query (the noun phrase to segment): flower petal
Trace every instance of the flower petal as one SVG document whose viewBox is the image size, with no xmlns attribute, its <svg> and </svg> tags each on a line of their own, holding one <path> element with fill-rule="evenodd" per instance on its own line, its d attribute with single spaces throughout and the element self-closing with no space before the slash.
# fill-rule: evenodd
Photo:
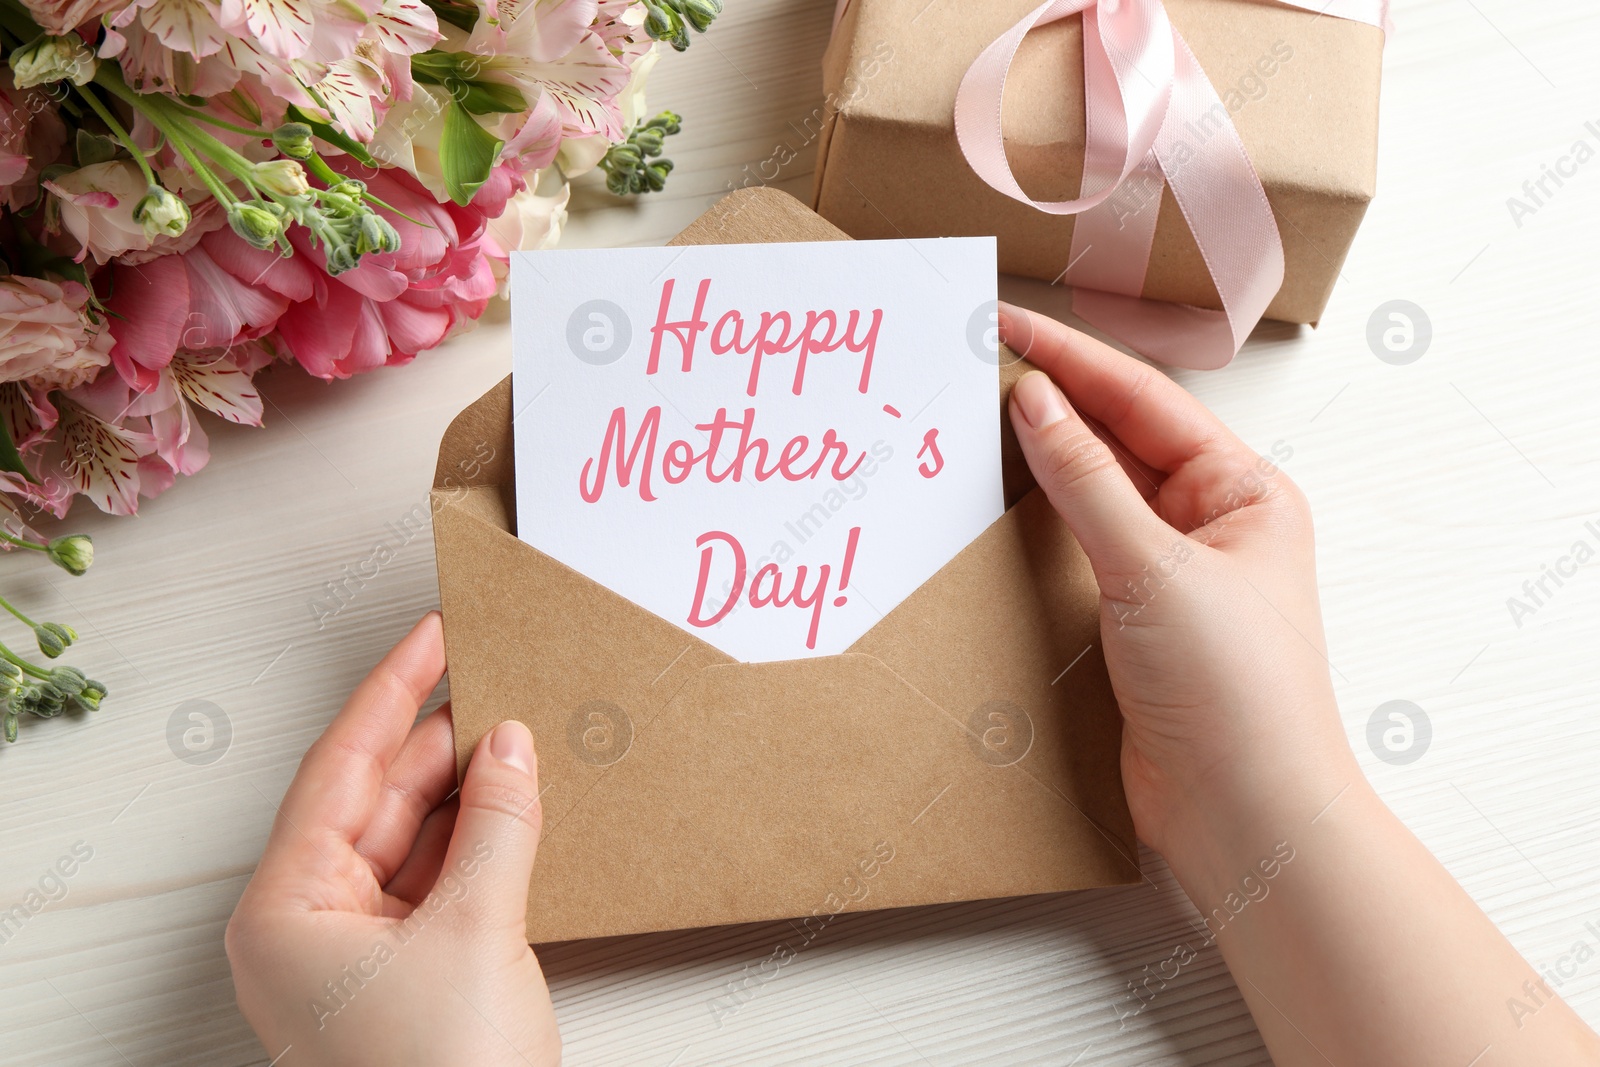
<svg viewBox="0 0 1600 1067">
<path fill-rule="evenodd" d="M 262 400 L 250 376 L 228 356 L 205 357 L 182 352 L 171 362 L 170 371 L 183 397 L 230 422 L 255 426 L 261 425 L 263 410 Z"/>
<path fill-rule="evenodd" d="M 307 0 L 221 0 L 221 17 L 224 25 L 236 36 L 257 41 L 268 54 L 286 60 L 295 59 L 305 54 L 310 47 L 315 29 L 315 4 Z"/>
<path fill-rule="evenodd" d="M 63 401 L 60 411 L 59 454 L 51 472 L 66 482 L 75 491 L 87 497 L 104 512 L 121 515 L 131 514 L 136 510 L 140 484 L 139 458 L 153 450 L 153 441 L 146 435 L 104 422 L 70 401 Z"/>
<path fill-rule="evenodd" d="M 201 0 L 154 0 L 142 12 L 140 20 L 145 28 L 169 49 L 201 58 L 214 54 L 222 47 L 226 35 L 213 16 L 212 10 Z"/>
<path fill-rule="evenodd" d="M 172 256 L 131 267 L 116 266 L 113 275 L 113 291 L 105 306 L 110 312 L 109 327 L 115 342 L 111 355 L 114 364 L 126 380 L 137 389 L 150 388 L 153 383 L 146 371 L 166 366 L 179 344 L 189 311 L 190 297 L 188 274 L 180 257 Z"/>
</svg>

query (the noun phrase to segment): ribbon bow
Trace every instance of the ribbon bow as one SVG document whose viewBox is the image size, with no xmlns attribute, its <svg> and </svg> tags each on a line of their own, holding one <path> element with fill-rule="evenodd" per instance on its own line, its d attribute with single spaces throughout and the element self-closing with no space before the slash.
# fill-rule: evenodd
<svg viewBox="0 0 1600 1067">
<path fill-rule="evenodd" d="M 957 139 L 970 166 L 992 188 L 1043 212 L 1077 215 L 1067 268 L 1058 280 L 1074 287 L 1074 312 L 1143 355 L 1177 366 L 1209 370 L 1229 363 L 1282 285 L 1285 256 L 1273 212 L 1227 110 L 1159 0 L 1047 0 L 986 47 L 964 75 L 955 105 Z M 1032 29 L 1082 12 L 1085 82 L 1085 163 L 1078 199 L 1043 203 L 1024 194 L 1006 158 L 1001 123 L 1003 91 L 1010 66 L 1023 37 Z M 1164 184 L 1169 189 L 1191 230 L 1221 299 L 1222 312 L 1141 299 Z M 1288 6 L 1386 28 L 1388 0 L 1280 0 Z M 1135 207 L 1111 198 L 1129 182 L 1137 194 Z M 839 0 L 835 24 L 850 2 Z"/>
</svg>

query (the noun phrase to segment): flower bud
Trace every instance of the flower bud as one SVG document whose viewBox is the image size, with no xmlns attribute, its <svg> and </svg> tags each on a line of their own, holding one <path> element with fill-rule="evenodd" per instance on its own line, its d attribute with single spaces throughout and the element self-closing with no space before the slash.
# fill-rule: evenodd
<svg viewBox="0 0 1600 1067">
<path fill-rule="evenodd" d="M 667 177 L 673 167 L 671 160 L 661 159 L 642 169 L 641 173 L 646 187 L 651 191 L 660 191 L 664 189 Z"/>
<path fill-rule="evenodd" d="M 86 679 L 83 689 L 71 699 L 87 711 L 96 711 L 109 693 L 103 684 L 91 679 Z"/>
<path fill-rule="evenodd" d="M 297 122 L 286 122 L 275 130 L 272 135 L 273 144 L 281 154 L 295 160 L 305 160 L 313 154 L 312 130 L 308 124 Z"/>
<path fill-rule="evenodd" d="M 40 652 L 49 658 L 56 658 L 77 639 L 78 635 L 71 627 L 52 622 L 45 622 L 35 627 L 34 633 Z"/>
<path fill-rule="evenodd" d="M 80 670 L 69 666 L 59 666 L 52 669 L 49 681 L 68 698 L 75 697 L 83 692 L 88 680 Z"/>
<path fill-rule="evenodd" d="M 255 164 L 251 176 L 252 180 L 273 194 L 285 197 L 295 197 L 309 195 L 310 187 L 306 174 L 300 163 L 292 159 L 278 159 Z"/>
<path fill-rule="evenodd" d="M 646 129 L 657 129 L 668 135 L 674 135 L 680 132 L 682 119 L 680 115 L 667 109 L 656 115 L 643 125 Z"/>
<path fill-rule="evenodd" d="M 0 678 L 9 681 L 15 681 L 21 678 L 22 672 L 20 667 L 8 660 L 0 660 Z"/>
<path fill-rule="evenodd" d="M 682 30 L 675 12 L 646 0 L 646 13 L 645 30 L 650 37 L 657 40 L 666 40 L 672 38 Z"/>
<path fill-rule="evenodd" d="M 400 248 L 400 238 L 397 232 L 386 220 L 375 214 L 369 213 L 362 216 L 356 242 L 356 250 L 359 255 L 371 252 L 394 252 Z"/>
<path fill-rule="evenodd" d="M 38 686 L 38 694 L 28 709 L 39 718 L 50 718 L 61 714 L 65 709 L 67 696 L 51 682 L 45 681 Z"/>
<path fill-rule="evenodd" d="M 642 156 L 639 148 L 635 144 L 621 143 L 611 147 L 608 153 L 610 157 L 609 161 L 612 165 L 625 169 L 638 166 L 642 161 Z"/>
<path fill-rule="evenodd" d="M 176 237 L 185 232 L 191 217 L 190 209 L 183 200 L 168 190 L 158 185 L 150 185 L 146 194 L 134 207 L 133 219 L 142 224 L 147 239 L 154 239 L 160 236 Z"/>
<path fill-rule="evenodd" d="M 234 232 L 254 248 L 261 250 L 273 247 L 282 234 L 284 227 L 279 217 L 261 201 L 249 202 L 236 202 L 228 206 L 227 217 Z"/>
<path fill-rule="evenodd" d="M 94 78 L 96 70 L 95 57 L 82 38 L 73 33 L 63 36 L 43 35 L 11 51 L 9 61 L 15 86 L 20 89 L 67 80 L 80 87 Z"/>
<path fill-rule="evenodd" d="M 705 32 L 717 16 L 722 13 L 723 6 L 720 0 L 680 0 L 678 7 L 687 21 L 699 32 Z"/>
<path fill-rule="evenodd" d="M 330 242 L 326 247 L 325 254 L 328 273 L 333 276 L 354 268 L 358 264 L 359 260 L 356 244 L 349 241 L 335 244 Z"/>
<path fill-rule="evenodd" d="M 6 742 L 14 742 L 18 735 L 18 717 L 16 711 L 7 708 L 4 715 L 4 734 Z"/>
</svg>

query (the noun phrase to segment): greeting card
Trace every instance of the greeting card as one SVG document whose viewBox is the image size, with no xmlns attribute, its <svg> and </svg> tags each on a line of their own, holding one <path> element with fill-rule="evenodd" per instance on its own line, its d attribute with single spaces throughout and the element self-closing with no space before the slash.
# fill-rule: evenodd
<svg viewBox="0 0 1600 1067">
<path fill-rule="evenodd" d="M 838 654 L 845 650 L 1003 513 L 999 434 L 995 248 L 990 238 L 527 252 L 512 257 L 513 411 L 518 535 L 527 543 L 740 660 L 758 662 Z"/>
</svg>

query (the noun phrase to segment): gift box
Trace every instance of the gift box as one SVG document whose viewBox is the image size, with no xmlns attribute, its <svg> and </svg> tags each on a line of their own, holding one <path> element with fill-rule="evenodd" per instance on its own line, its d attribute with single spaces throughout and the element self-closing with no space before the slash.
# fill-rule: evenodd
<svg viewBox="0 0 1600 1067">
<path fill-rule="evenodd" d="M 1072 261 L 1075 216 L 1048 214 L 992 188 L 970 166 L 955 132 L 958 89 L 980 53 L 1037 7 L 1037 0 L 991 0 L 982 4 L 929 4 L 927 0 L 847 0 L 824 59 L 825 104 L 813 207 L 854 238 L 995 235 L 1002 272 L 1059 282 Z M 1165 12 L 1209 80 L 1226 114 L 1168 115 L 1175 136 L 1201 148 L 1218 136 L 1222 118 L 1229 120 L 1266 194 L 1283 247 L 1282 283 L 1265 307 L 1265 316 L 1293 323 L 1317 323 L 1374 190 L 1383 29 L 1376 25 L 1262 0 L 1166 0 Z M 1082 192 L 1086 141 L 1084 20 L 1078 13 L 1027 32 L 1009 70 L 999 117 L 1006 157 L 1023 191 L 1036 200 L 1065 201 Z M 1142 198 L 1160 197 L 1147 269 L 1137 296 L 1206 309 L 1221 309 L 1218 288 L 1172 190 L 1129 179 L 1111 199 L 1120 214 L 1139 210 Z"/>
<path fill-rule="evenodd" d="M 841 655 L 775 663 L 742 663 L 517 539 L 510 378 L 460 413 L 443 436 L 432 492 L 434 533 L 459 769 L 485 734 L 506 717 L 527 723 L 537 745 L 544 827 L 527 910 L 527 937 L 538 942 L 777 919 L 796 919 L 795 952 L 843 912 L 1136 883 L 1142 877 L 1119 769 L 1121 721 L 1101 654 L 1099 592 L 1086 558 L 1029 474 L 1003 412 L 1010 386 L 1028 366 L 1003 350 L 995 406 L 1007 506 L 1005 514 Z M 784 193 L 755 188 L 727 196 L 674 243 L 740 243 L 841 240 L 846 236 Z"/>
</svg>

